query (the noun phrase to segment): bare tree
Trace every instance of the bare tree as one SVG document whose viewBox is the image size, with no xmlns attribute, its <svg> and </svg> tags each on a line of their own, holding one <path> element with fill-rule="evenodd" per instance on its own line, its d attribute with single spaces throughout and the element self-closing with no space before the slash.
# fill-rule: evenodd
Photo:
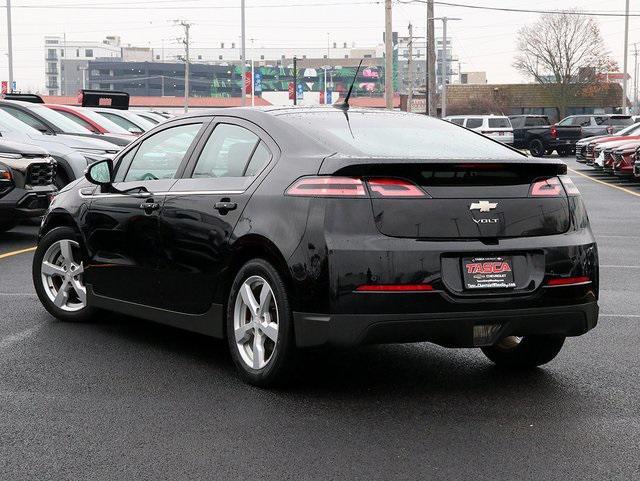
<svg viewBox="0 0 640 481">
<path fill-rule="evenodd" d="M 517 48 L 519 52 L 516 56 L 513 66 L 519 71 L 541 84 L 549 84 L 549 90 L 555 101 L 560 119 L 565 116 L 568 99 L 573 96 L 581 94 L 584 86 L 589 84 L 592 93 L 594 84 L 600 83 L 600 74 L 608 71 L 617 70 L 617 65 L 611 58 L 601 35 L 599 25 L 592 17 L 581 15 L 577 9 L 565 12 L 544 14 L 533 24 L 522 27 L 518 34 Z"/>
</svg>

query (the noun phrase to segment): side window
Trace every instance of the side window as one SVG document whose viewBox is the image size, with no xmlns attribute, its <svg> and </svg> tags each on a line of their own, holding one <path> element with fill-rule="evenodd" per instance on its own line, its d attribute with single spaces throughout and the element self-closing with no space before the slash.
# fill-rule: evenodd
<svg viewBox="0 0 640 481">
<path fill-rule="evenodd" d="M 574 125 L 575 125 L 583 127 L 590 126 L 591 124 L 591 117 L 589 116 L 578 116 L 574 118 L 573 126 Z"/>
<path fill-rule="evenodd" d="M 219 124 L 211 134 L 198 160 L 192 178 L 241 177 L 245 175 L 246 168 L 260 140 L 257 135 L 242 127 L 230 124 Z"/>
<path fill-rule="evenodd" d="M 483 119 L 481 118 L 468 118 L 466 122 L 466 127 L 470 129 L 478 128 L 482 127 L 483 123 Z"/>
<path fill-rule="evenodd" d="M 33 116 L 18 109 L 12 108 L 13 107 L 0 106 L 0 110 L 1 109 L 5 111 L 22 122 L 42 132 L 50 132 L 50 129 L 43 123 Z"/>
<path fill-rule="evenodd" d="M 462 126 L 463 124 L 464 119 L 460 118 L 452 118 L 454 119 L 450 119 L 451 123 Z"/>
<path fill-rule="evenodd" d="M 139 145 L 123 181 L 140 181 L 166 179 L 173 178 L 179 166 L 201 127 L 201 123 L 181 125 L 163 130 L 145 140 Z"/>
<path fill-rule="evenodd" d="M 134 147 L 125 154 L 124 156 L 120 157 L 116 165 L 115 170 L 116 172 L 114 182 L 122 182 L 127 172 L 128 167 L 130 164 L 138 149 L 137 147 Z"/>
<path fill-rule="evenodd" d="M 271 153 L 267 147 L 264 142 L 260 142 L 256 148 L 254 153 L 245 171 L 244 176 L 254 176 L 258 174 L 265 167 L 272 157 Z"/>
</svg>

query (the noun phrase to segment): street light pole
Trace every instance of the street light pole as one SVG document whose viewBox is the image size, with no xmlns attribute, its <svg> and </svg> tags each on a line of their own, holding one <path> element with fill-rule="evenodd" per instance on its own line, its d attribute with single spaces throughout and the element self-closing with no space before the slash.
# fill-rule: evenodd
<svg viewBox="0 0 640 481">
<path fill-rule="evenodd" d="M 12 32 L 11 9 L 11 4 L 10 0 L 6 0 L 7 18 L 7 22 L 8 44 L 8 73 L 9 79 L 8 90 L 10 93 L 13 89 L 13 61 L 12 38 Z"/>
<path fill-rule="evenodd" d="M 245 19 L 245 0 L 241 0 L 241 78 L 242 88 L 241 103 L 242 107 L 246 105 L 246 63 L 246 42 Z"/>
<path fill-rule="evenodd" d="M 393 50 L 392 27 L 392 0 L 385 0 L 385 97 L 386 109 L 393 110 Z"/>
<path fill-rule="evenodd" d="M 427 62 L 426 69 L 426 80 L 425 84 L 426 92 L 426 115 L 433 116 L 437 115 L 436 96 L 437 83 L 436 78 L 436 63 L 435 40 L 434 13 L 434 5 L 433 0 L 427 0 L 427 24 L 426 47 L 426 58 Z"/>
<path fill-rule="evenodd" d="M 448 58 L 447 53 L 448 49 L 447 28 L 448 21 L 462 20 L 460 18 L 444 17 L 434 19 L 443 21 L 443 36 L 442 59 L 442 83 L 441 106 L 441 117 L 445 117 L 447 108 L 447 90 L 448 68 Z M 437 114 L 437 106 L 436 108 L 436 116 Z"/>
<path fill-rule="evenodd" d="M 408 55 L 407 75 L 408 79 L 407 104 L 407 111 L 410 112 L 412 111 L 413 84 L 414 75 L 413 70 L 413 27 L 411 23 L 409 23 L 408 30 L 409 34 Z"/>
<path fill-rule="evenodd" d="M 625 19 L 625 34 L 624 43 L 623 78 L 623 88 L 622 109 L 622 113 L 625 114 L 627 113 L 627 91 L 628 59 L 628 48 L 629 26 L 629 0 L 626 0 Z"/>
</svg>

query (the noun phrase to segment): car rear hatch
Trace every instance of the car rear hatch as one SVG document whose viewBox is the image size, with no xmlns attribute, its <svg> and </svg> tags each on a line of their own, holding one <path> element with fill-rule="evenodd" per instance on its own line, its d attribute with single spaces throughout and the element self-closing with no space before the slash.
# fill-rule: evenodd
<svg viewBox="0 0 640 481">
<path fill-rule="evenodd" d="M 566 173 L 566 164 L 554 161 L 528 159 L 521 162 L 455 162 L 399 160 L 395 161 L 389 159 L 360 161 L 352 159 L 347 161 L 325 161 L 322 169 L 333 175 L 362 178 L 368 186 L 374 218 L 379 232 L 391 237 L 425 239 L 493 239 L 563 234 L 570 228 L 571 219 L 567 195 L 558 176 Z"/>
</svg>

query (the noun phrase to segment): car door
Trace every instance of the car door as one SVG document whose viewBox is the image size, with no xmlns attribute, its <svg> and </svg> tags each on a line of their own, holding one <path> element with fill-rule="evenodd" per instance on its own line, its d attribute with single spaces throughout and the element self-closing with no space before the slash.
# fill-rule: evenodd
<svg viewBox="0 0 640 481">
<path fill-rule="evenodd" d="M 210 310 L 230 257 L 230 246 L 234 229 L 248 201 L 273 160 L 279 155 L 278 147 L 266 133 L 250 122 L 230 117 L 221 117 L 215 119 L 202 137 L 196 154 L 192 158 L 182 178 L 175 183 L 168 194 L 164 206 L 165 235 L 168 245 L 167 253 L 172 274 L 172 289 L 165 293 L 165 299 L 178 311 L 191 314 L 201 314 Z"/>
<path fill-rule="evenodd" d="M 114 177 L 114 187 L 124 193 L 102 192 L 99 188 L 92 194 L 84 228 L 84 232 L 90 257 L 86 271 L 86 281 L 97 295 L 154 307 L 163 307 L 161 293 L 167 278 L 167 257 L 161 230 L 162 211 L 166 194 L 176 181 L 178 172 L 183 169 L 208 119 L 200 118 L 191 118 L 170 125 L 153 133 L 132 146 L 119 160 Z"/>
</svg>

